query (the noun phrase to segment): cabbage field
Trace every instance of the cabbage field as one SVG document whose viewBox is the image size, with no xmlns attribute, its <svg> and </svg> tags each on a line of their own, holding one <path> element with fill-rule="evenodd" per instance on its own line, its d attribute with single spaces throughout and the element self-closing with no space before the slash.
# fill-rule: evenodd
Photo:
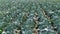
<svg viewBox="0 0 60 34">
<path fill-rule="evenodd" d="M 60 34 L 60 0 L 0 0 L 0 34 Z"/>
</svg>

